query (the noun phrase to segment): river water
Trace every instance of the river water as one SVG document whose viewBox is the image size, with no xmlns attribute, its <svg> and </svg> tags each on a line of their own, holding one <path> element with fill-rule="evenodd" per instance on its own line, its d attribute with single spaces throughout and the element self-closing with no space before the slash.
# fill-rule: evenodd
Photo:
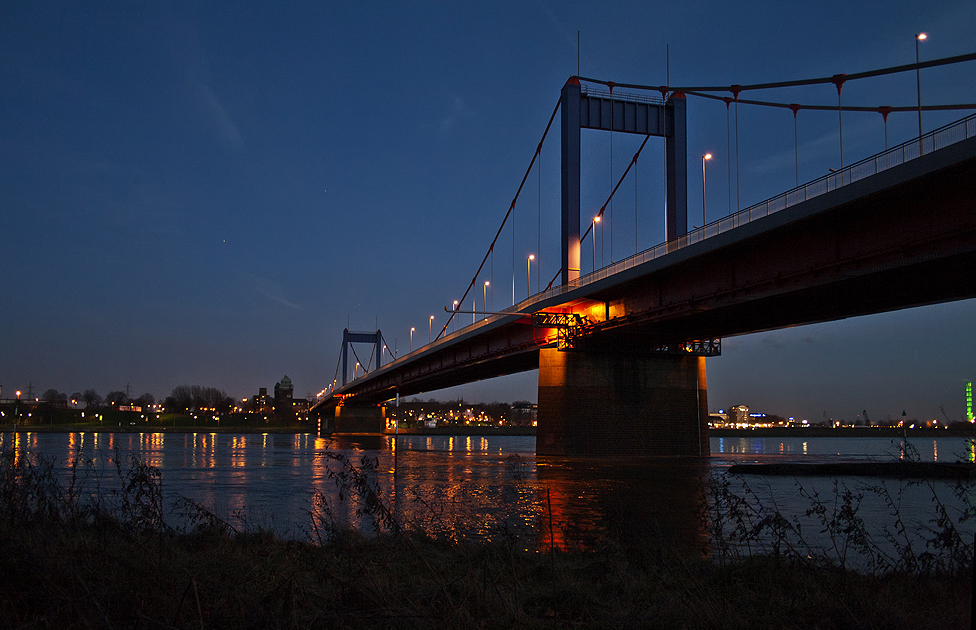
<svg viewBox="0 0 976 630">
<path fill-rule="evenodd" d="M 108 478 L 115 474 L 115 458 L 136 457 L 161 471 L 163 495 L 172 524 L 187 524 L 174 504 L 184 496 L 238 529 L 265 527 L 288 537 L 317 539 L 331 527 L 353 527 L 370 534 L 375 528 L 361 493 L 350 487 L 355 474 L 367 469 L 364 477 L 398 522 L 444 537 L 484 539 L 513 536 L 526 548 L 590 548 L 607 539 L 638 541 L 659 539 L 686 549 L 703 548 L 708 534 L 700 509 L 709 492 L 709 480 L 730 479 L 725 487 L 750 500 L 754 509 L 775 511 L 798 523 L 805 520 L 807 536 L 817 538 L 818 523 L 806 514 L 813 504 L 836 502 L 837 487 L 860 491 L 859 513 L 868 528 L 880 531 L 894 523 L 893 509 L 914 528 L 930 527 L 938 503 L 956 517 L 966 508 L 973 488 L 958 494 L 956 484 L 945 482 L 906 483 L 897 480 L 739 477 L 724 474 L 733 463 L 800 461 L 886 461 L 906 456 L 904 441 L 879 438 L 711 438 L 712 457 L 705 460 L 609 458 L 595 459 L 536 456 L 534 437 L 416 436 L 355 438 L 325 438 L 308 434 L 112 433 L 2 433 L 0 447 L 57 460 L 60 470 L 80 456 L 89 487 L 108 488 Z M 909 441 L 908 454 L 923 461 L 974 461 L 973 443 L 963 438 L 920 438 Z M 972 542 L 974 526 L 969 520 L 958 527 Z"/>
</svg>

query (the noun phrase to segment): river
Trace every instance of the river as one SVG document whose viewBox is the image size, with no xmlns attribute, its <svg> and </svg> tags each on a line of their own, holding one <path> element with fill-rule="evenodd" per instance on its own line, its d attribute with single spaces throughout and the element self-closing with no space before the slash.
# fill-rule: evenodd
<svg viewBox="0 0 976 630">
<path fill-rule="evenodd" d="M 894 523 L 893 507 L 902 519 L 924 529 L 937 515 L 933 507 L 937 502 L 957 517 L 967 508 L 972 488 L 957 496 L 955 484 L 944 482 L 909 483 L 879 479 L 766 478 L 723 475 L 731 464 L 748 462 L 889 460 L 906 456 L 904 441 L 885 438 L 711 438 L 712 457 L 704 460 L 536 457 L 534 437 L 423 436 L 336 438 L 302 434 L 112 433 L 2 433 L 0 448 L 45 455 L 65 471 L 69 462 L 81 457 L 86 488 L 107 488 L 115 469 L 114 458 L 136 457 L 161 471 L 163 495 L 172 524 L 188 523 L 174 504 L 183 496 L 238 529 L 270 528 L 287 537 L 316 539 L 331 528 L 354 527 L 368 533 L 374 529 L 368 514 L 362 514 L 362 496 L 349 487 L 365 460 L 370 471 L 364 476 L 399 522 L 443 537 L 484 539 L 513 536 L 526 548 L 590 548 L 609 538 L 635 541 L 659 539 L 683 548 L 703 547 L 709 534 L 699 511 L 711 480 L 727 479 L 726 488 L 750 499 L 761 510 L 776 511 L 795 523 L 804 523 L 806 538 L 824 546 L 820 524 L 806 513 L 816 503 L 832 505 L 837 497 L 835 483 L 862 494 L 857 506 L 867 528 L 880 531 Z M 967 439 L 942 437 L 911 439 L 908 454 L 923 461 L 974 461 L 973 443 Z M 974 523 L 969 519 L 958 528 L 972 542 Z"/>
</svg>

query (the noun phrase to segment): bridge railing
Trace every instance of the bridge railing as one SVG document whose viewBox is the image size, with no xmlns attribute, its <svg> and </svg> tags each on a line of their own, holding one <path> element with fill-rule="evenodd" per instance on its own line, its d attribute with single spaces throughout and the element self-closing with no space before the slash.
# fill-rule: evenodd
<svg viewBox="0 0 976 630">
<path fill-rule="evenodd" d="M 600 88 L 589 85 L 584 85 L 581 89 L 581 94 L 585 96 L 610 99 L 618 101 L 644 103 L 660 105 L 666 102 L 663 98 L 649 95 L 645 92 L 635 92 L 618 89 L 615 93 L 605 88 Z"/>
</svg>

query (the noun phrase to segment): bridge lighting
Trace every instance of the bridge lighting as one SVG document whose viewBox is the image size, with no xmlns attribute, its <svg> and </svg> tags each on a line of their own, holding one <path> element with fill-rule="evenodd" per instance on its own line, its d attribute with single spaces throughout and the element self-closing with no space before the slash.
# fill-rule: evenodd
<svg viewBox="0 0 976 630">
<path fill-rule="evenodd" d="M 458 309 L 459 305 L 459 301 L 454 299 L 453 304 L 453 309 L 455 313 Z M 454 332 L 456 332 L 457 324 L 457 319 L 456 314 L 451 316 L 454 323 Z"/>
<path fill-rule="evenodd" d="M 415 328 L 413 327 L 411 327 L 410 332 L 410 350 L 412 353 L 412 339 Z"/>
<path fill-rule="evenodd" d="M 917 97 L 918 109 L 919 146 L 920 156 L 922 153 L 922 111 L 920 91 L 920 69 L 916 68 Z M 926 33 L 917 33 L 915 38 L 916 64 L 919 64 L 919 41 L 925 41 L 928 37 Z"/>
<path fill-rule="evenodd" d="M 530 254 L 527 259 L 527 298 L 531 296 L 531 261 L 535 259 L 534 254 Z"/>
<path fill-rule="evenodd" d="M 430 344 L 432 340 L 431 341 L 432 333 L 432 323 L 434 319 L 434 315 L 430 315 L 429 320 L 429 339 L 428 344 Z"/>
<path fill-rule="evenodd" d="M 483 309 L 485 313 L 485 318 L 487 318 L 487 290 L 490 282 L 485 280 L 483 288 Z"/>
<path fill-rule="evenodd" d="M 705 206 L 705 161 L 712 159 L 712 153 L 707 153 L 702 156 L 702 191 L 703 189 L 702 204 L 703 211 L 702 220 L 703 229 L 706 223 Z"/>
<path fill-rule="evenodd" d="M 595 234 L 596 224 L 600 222 L 601 218 L 599 215 L 594 217 L 591 227 L 591 236 L 592 254 L 592 258 L 591 263 L 592 271 L 596 271 L 595 262 Z"/>
</svg>

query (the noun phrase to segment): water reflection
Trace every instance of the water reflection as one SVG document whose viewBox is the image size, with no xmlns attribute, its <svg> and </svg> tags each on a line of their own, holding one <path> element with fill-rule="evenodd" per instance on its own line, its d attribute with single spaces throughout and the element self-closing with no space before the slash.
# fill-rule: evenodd
<svg viewBox="0 0 976 630">
<path fill-rule="evenodd" d="M 585 459 L 536 457 L 533 437 L 376 436 L 323 438 L 312 434 L 116 433 L 0 433 L 0 446 L 17 454 L 42 453 L 65 468 L 74 458 L 83 457 L 108 478 L 114 478 L 116 457 L 134 456 L 161 470 L 164 498 L 168 507 L 184 496 L 236 526 L 264 526 L 296 538 L 308 535 L 314 495 L 328 502 L 333 525 L 371 531 L 372 523 L 357 494 L 342 488 L 341 472 L 363 471 L 363 457 L 369 465 L 365 476 L 400 522 L 437 536 L 487 538 L 515 537 L 529 550 L 588 548 L 609 536 L 625 544 L 655 543 L 694 552 L 704 549 L 705 535 L 699 514 L 708 475 L 734 462 L 777 459 L 873 459 L 905 457 L 906 442 L 881 438 L 712 438 L 712 459 Z M 933 461 L 976 460 L 976 445 L 961 438 L 910 441 L 908 448 L 918 447 L 920 458 Z M 788 514 L 801 514 L 810 506 L 797 496 L 795 479 L 762 480 L 772 500 Z M 929 508 L 930 499 L 918 499 L 919 511 Z M 877 519 L 886 518 L 885 505 L 879 505 Z M 181 524 L 174 511 L 171 522 Z"/>
<path fill-rule="evenodd" d="M 705 537 L 700 516 L 709 464 L 701 459 L 665 458 L 647 458 L 599 462 L 561 458 L 539 457 L 537 484 L 542 511 L 536 529 L 539 533 L 538 546 L 544 548 L 551 543 L 562 549 L 589 547 L 608 537 L 624 545 L 671 547 L 694 553 L 704 549 Z"/>
</svg>

